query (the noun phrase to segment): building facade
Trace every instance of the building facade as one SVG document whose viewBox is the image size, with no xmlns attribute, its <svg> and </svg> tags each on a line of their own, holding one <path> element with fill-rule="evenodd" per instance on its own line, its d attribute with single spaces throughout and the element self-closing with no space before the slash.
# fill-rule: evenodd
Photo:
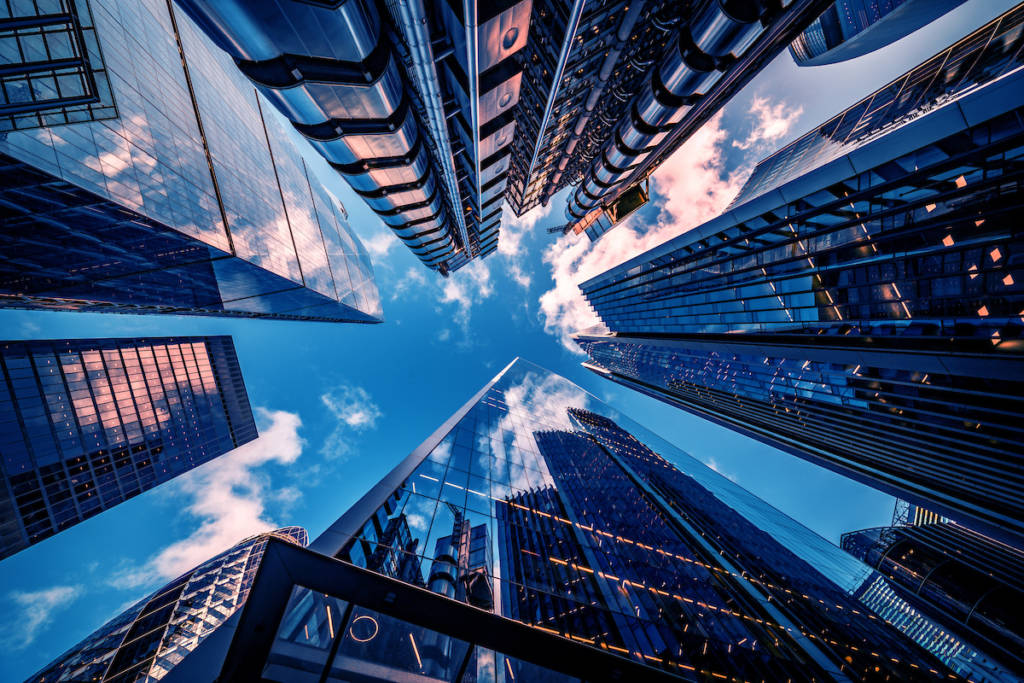
<svg viewBox="0 0 1024 683">
<path fill-rule="evenodd" d="M 285 527 L 246 539 L 170 582 L 112 619 L 62 655 L 50 665 L 27 680 L 26 683 L 53 683 L 77 681 L 120 683 L 149 683 L 163 679 L 181 661 L 244 604 L 260 564 L 267 541 L 272 538 L 300 546 L 308 544 L 307 532 L 300 527 Z"/>
<path fill-rule="evenodd" d="M 918 507 L 915 514 L 904 523 L 843 533 L 841 547 L 878 571 L 905 600 L 929 616 L 952 626 L 974 643 L 984 643 L 985 648 L 1013 668 L 1017 675 L 1024 676 L 1024 609 L 1024 551 L 996 541 L 954 522 L 937 520 L 935 514 Z"/>
<path fill-rule="evenodd" d="M 4 47 L 3 97 L 21 104 L 0 109 L 0 306 L 43 309 L 243 316 L 354 322 L 381 322 L 379 297 L 367 253 L 346 224 L 346 211 L 302 155 L 304 146 L 291 127 L 181 11 L 163 0 L 56 0 L 51 3 L 9 3 L 0 30 Z"/>
<path fill-rule="evenodd" d="M 426 265 L 444 275 L 496 249 L 503 201 L 519 216 L 546 202 L 562 188 L 579 184 L 566 229 L 583 232 L 606 205 L 609 225 L 619 222 L 639 196 L 635 190 L 662 160 L 777 53 L 781 51 L 829 4 L 828 0 L 732 0 L 670 1 L 505 0 L 490 3 L 422 2 L 377 5 L 366 1 L 321 6 L 297 0 L 265 6 L 239 1 L 177 0 L 312 143 Z"/>
<path fill-rule="evenodd" d="M 179 671 L 180 680 L 326 680 L 532 681 L 609 680 L 796 680 L 886 677 L 903 680 L 1009 679 L 1001 666 L 920 615 L 894 594 L 881 605 L 902 616 L 895 628 L 855 597 L 880 575 L 741 488 L 604 405 L 563 378 L 516 359 L 312 544 L 309 552 L 282 555 L 276 574 L 261 575 L 235 630 L 220 639 L 231 647 L 208 649 Z"/>
<path fill-rule="evenodd" d="M 596 373 L 937 512 L 1003 541 L 1020 544 L 1024 538 L 1024 461 L 1019 447 L 1024 413 L 1024 344 L 1020 341 L 1024 292 L 1016 254 L 1022 241 L 1018 224 L 1024 193 L 1019 167 L 1024 131 L 1024 71 L 1021 67 L 1024 8 L 1016 7 L 759 164 L 736 203 L 723 215 L 580 285 L 606 328 L 576 335 Z"/>
<path fill-rule="evenodd" d="M 965 0 L 838 0 L 824 11 L 790 46 L 790 52 L 797 64 L 804 67 L 830 64 L 855 58 L 886 46 L 906 36 L 962 4 Z"/>
<path fill-rule="evenodd" d="M 0 466 L 4 478 L 0 490 L 0 559 L 12 554 L 256 438 L 257 432 L 231 337 L 184 337 L 172 338 L 102 339 L 0 342 Z"/>
</svg>

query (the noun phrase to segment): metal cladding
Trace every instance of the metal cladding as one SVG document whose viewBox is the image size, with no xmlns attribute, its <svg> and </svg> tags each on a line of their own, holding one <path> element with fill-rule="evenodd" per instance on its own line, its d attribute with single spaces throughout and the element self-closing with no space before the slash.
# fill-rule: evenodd
<svg viewBox="0 0 1024 683">
<path fill-rule="evenodd" d="M 696 100 L 706 93 L 721 77 L 725 68 L 746 51 L 765 29 L 760 21 L 764 8 L 758 0 L 716 0 L 709 3 L 678 31 L 671 48 L 658 66 L 650 70 L 644 86 L 631 100 L 627 112 L 590 166 L 566 208 L 566 218 L 575 223 L 601 204 L 602 198 L 627 177 L 665 139 L 672 127 L 680 122 Z"/>
<path fill-rule="evenodd" d="M 495 249 L 504 186 L 501 158 L 514 133 L 514 122 L 505 114 L 518 103 L 519 69 L 509 57 L 525 44 L 530 14 L 530 0 L 478 10 L 473 3 L 455 9 L 446 3 L 426 10 L 422 2 L 404 3 L 381 15 L 368 0 L 315 4 L 294 0 L 256 4 L 241 0 L 178 0 L 180 4 L 310 142 L 395 233 L 427 266 L 444 274 Z M 452 43 L 439 45 L 433 27 L 444 28 Z M 468 21 L 458 9 L 469 10 Z"/>
</svg>

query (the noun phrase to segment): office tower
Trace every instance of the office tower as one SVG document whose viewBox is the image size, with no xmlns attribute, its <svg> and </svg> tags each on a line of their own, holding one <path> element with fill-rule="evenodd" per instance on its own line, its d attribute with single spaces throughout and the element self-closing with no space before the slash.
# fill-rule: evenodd
<svg viewBox="0 0 1024 683">
<path fill-rule="evenodd" d="M 496 250 L 503 194 L 507 180 L 508 146 L 515 133 L 514 110 L 519 99 L 521 70 L 514 56 L 527 42 L 531 0 L 465 4 L 444 2 L 375 3 L 367 0 L 339 3 L 311 3 L 298 0 L 262 4 L 237 0 L 176 0 L 236 62 L 238 66 L 311 143 L 426 266 L 444 275 Z"/>
<path fill-rule="evenodd" d="M 241 617 L 218 637 L 225 646 L 199 651 L 179 671 L 180 680 L 356 680 L 537 681 L 800 680 L 841 678 L 958 679 L 959 675 L 1009 680 L 1003 668 L 891 595 L 880 606 L 894 609 L 920 646 L 866 607 L 855 595 L 881 575 L 736 485 L 596 400 L 567 380 L 518 359 L 501 372 L 304 551 L 267 546 L 274 559 L 258 577 Z"/>
<path fill-rule="evenodd" d="M 135 338 L 0 342 L 0 450 L 3 481 L 0 490 L 0 558 L 6 557 L 258 437 L 231 337 L 223 337 Z"/>
<path fill-rule="evenodd" d="M 1019 545 L 1024 537 L 1024 458 L 1020 448 L 1024 411 L 1024 358 L 1020 337 L 1024 301 L 1019 259 L 1024 92 L 1022 61 L 1024 7 L 1017 7 L 826 122 L 759 164 L 735 202 L 724 214 L 584 283 L 581 291 L 607 327 L 576 336 L 598 374 L 951 518 L 994 538 Z"/>
<path fill-rule="evenodd" d="M 584 234 L 595 241 L 648 200 L 646 180 L 680 145 L 793 40 L 830 2 L 763 2 L 759 0 L 710 0 L 691 3 L 684 9 L 675 4 L 668 5 L 663 13 L 639 22 L 639 28 L 656 46 L 616 62 L 613 49 L 599 71 L 595 64 L 574 74 L 569 89 L 577 98 L 566 102 L 559 116 L 569 118 L 545 144 L 558 151 L 545 153 L 554 159 L 541 171 L 559 182 L 548 185 L 544 177 L 533 179 L 543 199 L 567 184 L 575 186 L 565 211 L 567 224 L 550 232 Z M 603 79 L 608 72 L 615 74 L 606 88 Z"/>
<path fill-rule="evenodd" d="M 306 531 L 300 527 L 285 527 L 248 538 L 180 576 L 119 614 L 29 679 L 25 683 L 48 683 L 61 681 L 126 682 L 148 683 L 161 680 L 244 603 L 261 561 L 268 539 L 273 538 L 303 547 L 309 542 Z"/>
<path fill-rule="evenodd" d="M 835 0 L 790 46 L 790 52 L 798 66 L 814 66 L 839 62 L 858 57 L 886 46 L 906 36 L 960 5 L 965 0 Z"/>
<path fill-rule="evenodd" d="M 880 572 L 899 595 L 931 618 L 954 627 L 973 643 L 984 643 L 985 648 L 1013 668 L 1018 675 L 1024 676 L 1024 572 L 1024 550 L 998 542 L 954 522 L 939 519 L 934 513 L 911 505 L 912 515 L 890 526 L 865 529 L 842 534 L 841 548 Z"/>
<path fill-rule="evenodd" d="M 490 3 L 431 2 L 318 4 L 295 0 L 264 4 L 239 1 L 177 0 L 253 81 L 427 266 L 444 275 L 496 249 L 503 200 L 520 216 L 546 201 L 561 188 L 592 180 L 596 170 L 600 187 L 578 196 L 572 228 L 601 200 L 617 222 L 644 194 L 639 187 L 653 169 L 728 98 L 787 45 L 829 4 L 827 0 L 766 0 L 708 0 L 692 4 L 669 1 L 504 0 Z M 607 180 L 608 165 L 597 169 L 602 152 L 617 172 L 615 182 Z"/>
<path fill-rule="evenodd" d="M 162 0 L 53 0 L 49 2 L 0 2 L 0 37 L 4 64 L 0 87 L 7 102 L 0 110 L 0 306 L 37 309 L 245 316 L 303 320 L 381 322 L 380 302 L 367 253 L 348 227 L 345 210 L 302 155 L 321 163 L 275 110 L 181 11 Z"/>
</svg>

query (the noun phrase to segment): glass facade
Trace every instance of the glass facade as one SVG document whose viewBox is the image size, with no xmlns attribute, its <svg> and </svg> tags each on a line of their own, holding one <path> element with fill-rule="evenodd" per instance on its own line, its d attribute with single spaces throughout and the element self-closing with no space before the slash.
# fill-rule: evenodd
<svg viewBox="0 0 1024 683">
<path fill-rule="evenodd" d="M 244 604 L 260 564 L 268 539 L 273 538 L 301 546 L 308 544 L 307 532 L 299 527 L 285 527 L 246 539 L 174 580 L 121 613 L 62 655 L 53 663 L 27 680 L 26 683 L 52 683 L 78 681 L 121 683 L 148 683 L 161 680 L 216 629 Z"/>
<path fill-rule="evenodd" d="M 834 63 L 858 57 L 897 41 L 963 3 L 966 0 L 836 0 L 791 44 L 790 51 L 798 66 L 812 66 Z"/>
<path fill-rule="evenodd" d="M 1005 679 L 1004 671 L 918 614 L 902 623 L 889 623 L 856 596 L 879 578 L 878 573 L 555 374 L 517 359 L 389 475 L 311 545 L 311 549 L 401 582 L 525 624 L 532 628 L 690 680 L 807 680 L 832 676 L 914 678 L 954 678 L 979 674 Z M 398 680 L 386 666 L 402 667 L 435 680 L 534 680 L 515 662 L 480 652 L 467 655 L 444 638 L 415 638 L 417 656 L 402 629 L 350 620 L 339 632 L 393 654 L 372 660 L 382 669 L 363 668 L 358 658 L 345 658 L 324 631 L 300 626 L 324 621 L 324 605 L 295 594 L 276 635 L 275 648 L 328 673 L 328 680 Z M 894 594 L 883 605 L 903 615 L 906 604 Z M 271 680 L 295 680 L 277 670 Z M 447 624 L 440 620 L 431 627 L 442 632 Z"/>
<path fill-rule="evenodd" d="M 1018 676 L 1024 676 L 1024 574 L 1024 551 L 999 542 L 953 522 L 911 520 L 903 524 L 859 530 L 842 535 L 842 549 L 876 569 L 885 576 L 892 589 L 921 611 L 949 625 L 1011 666 Z M 937 516 L 926 511 L 918 519 Z"/>
<path fill-rule="evenodd" d="M 0 142 L 0 195 L 5 215 L 0 228 L 0 306 L 44 309 L 249 316 L 330 321 L 381 322 L 380 303 L 368 254 L 347 226 L 345 209 L 304 162 L 301 145 L 287 123 L 185 15 L 163 0 L 91 1 L 94 25 L 89 34 L 102 48 L 106 74 L 118 106 L 118 118 L 8 132 Z"/>
<path fill-rule="evenodd" d="M 231 337 L 184 337 L 0 342 L 0 466 L 4 478 L 0 490 L 0 559 L 14 553 L 258 437 Z"/>
<path fill-rule="evenodd" d="M 1023 13 L 1017 8 L 961 42 L 980 46 L 925 78 L 954 80 L 992 66 L 992 80 L 954 99 L 929 104 L 925 112 L 686 233 L 580 285 L 609 332 L 580 333 L 576 339 L 592 359 L 587 367 L 606 377 L 965 523 L 999 539 L 1019 544 L 1024 537 L 1024 462 L 1020 448 L 1024 410 L 1023 276 L 1017 263 L 1024 187 L 1019 168 L 1024 152 L 1024 69 L 1020 67 Z"/>
<path fill-rule="evenodd" d="M 98 42 L 88 0 L 3 0 L 0 4 L 0 134 L 7 131 L 76 122 L 113 118 L 117 115 Z"/>
</svg>

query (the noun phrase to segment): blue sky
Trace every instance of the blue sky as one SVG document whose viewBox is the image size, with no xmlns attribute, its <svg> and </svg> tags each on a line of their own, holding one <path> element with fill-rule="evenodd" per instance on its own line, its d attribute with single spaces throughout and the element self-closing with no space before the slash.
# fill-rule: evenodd
<svg viewBox="0 0 1024 683">
<path fill-rule="evenodd" d="M 245 536 L 273 526 L 300 524 L 315 537 L 516 355 L 563 375 L 836 543 L 843 531 L 889 522 L 893 499 L 597 377 L 580 367 L 583 357 L 564 341 L 567 333 L 594 323 L 574 284 L 712 217 L 729 202 L 754 162 L 1014 4 L 1009 0 L 973 0 L 904 41 L 852 63 L 798 70 L 784 53 L 659 170 L 653 181 L 654 201 L 595 245 L 570 236 L 555 240 L 545 229 L 563 221 L 564 196 L 555 196 L 548 209 L 514 221 L 506 210 L 499 252 L 444 279 L 425 269 L 341 181 L 334 186 L 350 213 L 350 222 L 372 253 L 387 322 L 374 326 L 204 318 L 0 311 L 0 328 L 5 339 L 214 334 L 232 334 L 262 438 L 20 553 L 0 563 L 0 680 L 23 680 L 139 597 Z"/>
</svg>

